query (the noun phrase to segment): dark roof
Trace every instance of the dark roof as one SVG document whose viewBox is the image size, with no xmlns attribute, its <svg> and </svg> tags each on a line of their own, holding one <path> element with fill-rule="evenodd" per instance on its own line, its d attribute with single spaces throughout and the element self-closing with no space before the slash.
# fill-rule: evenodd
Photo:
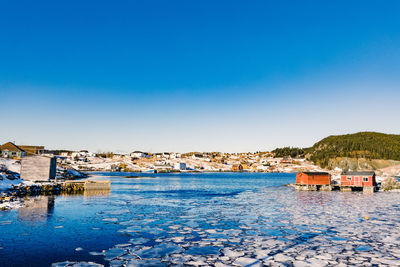
<svg viewBox="0 0 400 267">
<path fill-rule="evenodd" d="M 8 142 L 0 146 L 1 150 L 17 151 L 25 152 L 25 151 L 13 143 L 12 142 Z"/>
<path fill-rule="evenodd" d="M 327 172 L 302 172 L 308 175 L 329 175 L 329 173 Z"/>
<path fill-rule="evenodd" d="M 349 172 L 344 172 L 343 175 L 351 176 L 358 175 L 366 175 L 371 176 L 375 175 L 375 172 L 373 171 L 347 171 Z"/>
</svg>

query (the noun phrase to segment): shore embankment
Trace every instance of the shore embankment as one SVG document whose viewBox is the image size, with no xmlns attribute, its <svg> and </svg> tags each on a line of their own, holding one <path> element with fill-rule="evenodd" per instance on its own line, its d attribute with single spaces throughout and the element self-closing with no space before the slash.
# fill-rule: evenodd
<svg viewBox="0 0 400 267">
<path fill-rule="evenodd" d="M 0 192 L 0 210 L 6 210 L 18 207 L 22 204 L 25 198 L 33 196 L 47 195 L 74 194 L 82 194 L 86 191 L 91 190 L 110 190 L 110 181 L 93 181 L 87 180 L 83 181 L 79 181 L 73 180 L 75 181 L 49 182 L 26 184 L 22 183 L 14 186 L 6 191 Z"/>
</svg>

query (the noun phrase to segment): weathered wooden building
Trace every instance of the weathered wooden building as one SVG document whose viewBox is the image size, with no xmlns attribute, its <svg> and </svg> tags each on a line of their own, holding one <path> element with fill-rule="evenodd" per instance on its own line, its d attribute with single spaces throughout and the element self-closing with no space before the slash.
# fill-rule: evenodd
<svg viewBox="0 0 400 267">
<path fill-rule="evenodd" d="M 325 172 L 299 172 L 296 176 L 296 184 L 295 188 L 298 190 L 309 190 L 313 191 L 320 190 L 328 190 L 328 191 L 332 190 L 331 181 L 331 177 L 329 173 Z"/>
<path fill-rule="evenodd" d="M 21 171 L 20 175 L 22 179 L 26 180 L 35 181 L 47 181 L 51 179 L 55 179 L 56 175 L 56 157 L 40 156 L 30 156 L 24 157 L 21 161 Z"/>
<path fill-rule="evenodd" d="M 301 172 L 296 175 L 296 183 L 298 184 L 302 184 L 321 185 L 329 185 L 330 183 L 330 174 L 326 172 Z"/>
<path fill-rule="evenodd" d="M 375 172 L 371 171 L 355 171 L 351 172 L 346 172 L 341 175 L 341 189 L 344 191 L 350 191 L 353 189 L 357 190 L 358 189 L 363 189 L 363 191 L 375 191 L 375 187 L 377 186 Z"/>
<path fill-rule="evenodd" d="M 23 149 L 26 153 L 26 155 L 38 155 L 42 154 L 45 150 L 45 147 L 43 146 L 24 145 L 23 145 L 18 145 L 19 148 Z"/>
</svg>

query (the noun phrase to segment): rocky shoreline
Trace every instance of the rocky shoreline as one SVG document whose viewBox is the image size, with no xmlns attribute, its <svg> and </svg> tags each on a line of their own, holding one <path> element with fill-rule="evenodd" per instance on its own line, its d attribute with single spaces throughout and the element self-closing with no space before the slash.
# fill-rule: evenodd
<svg viewBox="0 0 400 267">
<path fill-rule="evenodd" d="M 12 188 L 2 192 L 0 192 L 0 210 L 8 210 L 13 208 L 20 207 L 23 203 L 25 198 L 31 196 L 36 196 L 43 195 L 47 196 L 50 195 L 71 194 L 79 194 L 85 192 L 84 183 L 76 183 L 54 182 L 48 182 L 44 183 L 26 184 L 22 184 L 12 186 Z"/>
</svg>

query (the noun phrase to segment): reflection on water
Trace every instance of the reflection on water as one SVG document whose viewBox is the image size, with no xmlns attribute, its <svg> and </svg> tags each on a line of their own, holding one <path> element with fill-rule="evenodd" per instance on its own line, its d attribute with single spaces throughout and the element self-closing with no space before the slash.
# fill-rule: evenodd
<svg viewBox="0 0 400 267">
<path fill-rule="evenodd" d="M 37 222 L 46 221 L 48 217 L 52 214 L 54 208 L 55 196 L 35 196 L 37 197 L 32 197 L 24 201 L 23 205 L 24 206 L 18 209 L 18 220 L 28 222 Z"/>
<path fill-rule="evenodd" d="M 110 190 L 86 190 L 83 192 L 83 196 L 86 197 L 109 197 L 110 195 Z"/>
</svg>

